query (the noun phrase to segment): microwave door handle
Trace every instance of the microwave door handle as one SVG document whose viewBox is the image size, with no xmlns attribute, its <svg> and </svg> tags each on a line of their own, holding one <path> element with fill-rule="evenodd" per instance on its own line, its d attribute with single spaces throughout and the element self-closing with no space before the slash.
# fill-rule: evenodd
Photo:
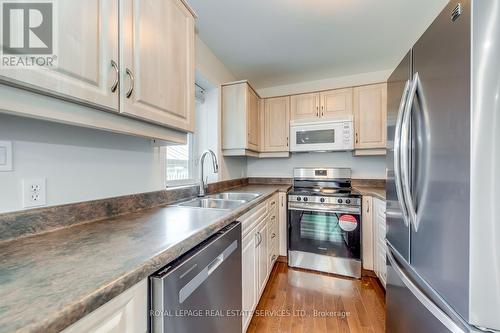
<svg viewBox="0 0 500 333">
<path fill-rule="evenodd" d="M 401 130 L 402 124 L 404 117 L 405 107 L 408 102 L 408 95 L 411 81 L 407 80 L 404 89 L 400 104 L 395 127 L 394 146 L 394 174 L 397 196 L 398 201 L 400 205 L 402 212 L 404 224 L 409 228 L 409 219 L 402 186 L 402 181 L 401 176 L 402 172 L 401 167 Z"/>
<path fill-rule="evenodd" d="M 401 158 L 402 181 L 405 204 L 410 223 L 413 227 L 414 231 L 417 232 L 418 228 L 416 215 L 417 213 L 413 202 L 411 190 L 410 171 L 410 123 L 413 107 L 413 102 L 417 95 L 417 90 L 420 82 L 418 73 L 415 72 L 404 114 L 401 132 L 401 151 L 402 149 Z"/>
</svg>

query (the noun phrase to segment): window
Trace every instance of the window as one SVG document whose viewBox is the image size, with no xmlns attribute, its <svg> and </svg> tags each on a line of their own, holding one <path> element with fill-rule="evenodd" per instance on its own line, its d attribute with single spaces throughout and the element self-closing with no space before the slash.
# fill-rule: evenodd
<svg viewBox="0 0 500 333">
<path fill-rule="evenodd" d="M 192 134 L 188 134 L 187 143 L 186 145 L 182 145 L 168 146 L 166 149 L 166 186 L 174 186 L 194 183 L 194 171 L 193 173 L 194 161 L 193 136 Z"/>
</svg>

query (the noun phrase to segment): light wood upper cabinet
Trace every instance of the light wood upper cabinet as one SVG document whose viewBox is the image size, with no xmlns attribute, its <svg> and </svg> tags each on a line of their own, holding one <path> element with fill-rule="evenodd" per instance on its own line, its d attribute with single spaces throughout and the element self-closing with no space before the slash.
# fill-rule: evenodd
<svg viewBox="0 0 500 333">
<path fill-rule="evenodd" d="M 296 95 L 291 96 L 291 120 L 311 119 L 318 118 L 320 114 L 319 112 L 320 102 L 320 97 L 319 93 L 312 93 L 308 94 L 304 94 Z"/>
<path fill-rule="evenodd" d="M 247 129 L 247 137 L 248 135 L 247 143 L 247 147 L 254 150 L 259 151 L 259 133 L 260 135 L 259 126 L 259 98 L 252 88 L 247 87 L 247 120 L 248 124 Z"/>
<path fill-rule="evenodd" d="M 369 85 L 354 88 L 353 94 L 354 98 L 353 104 L 355 129 L 355 149 L 385 149 L 387 137 L 386 132 L 387 102 L 387 83 Z"/>
<path fill-rule="evenodd" d="M 289 151 L 289 137 L 290 105 L 290 97 L 279 97 L 275 98 L 271 98 L 265 99 L 263 116 L 264 118 L 264 124 L 263 128 L 264 134 L 264 143 L 262 149 L 265 152 L 284 152 Z"/>
<path fill-rule="evenodd" d="M 124 18 L 123 22 L 124 44 L 122 67 L 121 93 L 122 105 L 121 112 L 143 119 L 187 131 L 194 131 L 194 18 L 192 14 L 180 0 L 155 1 L 151 0 L 123 0 L 123 7 Z"/>
<path fill-rule="evenodd" d="M 310 120 L 325 119 L 348 116 L 352 116 L 353 90 L 352 88 L 345 88 L 315 93 L 295 95 L 291 96 L 291 120 L 312 119 Z"/>
<path fill-rule="evenodd" d="M 320 93 L 320 100 L 321 104 L 320 109 L 320 114 L 321 118 L 334 118 L 339 117 L 352 116 L 353 92 L 353 88 L 347 88 L 345 89 L 338 89 L 329 91 L 325 91 Z"/>
<path fill-rule="evenodd" d="M 246 81 L 242 81 L 227 84 L 222 86 L 222 147 L 224 155 L 229 156 L 246 156 L 252 154 L 257 155 L 262 141 L 260 127 L 261 119 L 260 115 L 261 111 L 260 103 L 261 99 Z"/>
<path fill-rule="evenodd" d="M 118 111 L 118 89 L 112 91 L 113 84 L 118 78 L 118 44 L 119 40 L 118 31 L 118 0 L 67 0 L 59 1 L 57 6 L 58 30 L 55 34 L 57 41 L 57 68 L 37 69 L 32 68 L 24 69 L 18 68 L 8 69 L 4 67 L 0 68 L 0 81 L 5 81 L 20 87 L 29 88 L 47 94 L 92 105 L 109 110 Z M 115 68 L 111 65 L 116 64 Z"/>
</svg>

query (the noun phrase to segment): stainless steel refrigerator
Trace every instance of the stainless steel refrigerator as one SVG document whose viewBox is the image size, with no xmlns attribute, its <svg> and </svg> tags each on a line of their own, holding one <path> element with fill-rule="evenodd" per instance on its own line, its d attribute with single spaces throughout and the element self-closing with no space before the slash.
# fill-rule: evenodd
<svg viewBox="0 0 500 333">
<path fill-rule="evenodd" d="M 500 331 L 500 0 L 451 1 L 406 55 L 388 81 L 387 219 L 387 333 Z"/>
</svg>

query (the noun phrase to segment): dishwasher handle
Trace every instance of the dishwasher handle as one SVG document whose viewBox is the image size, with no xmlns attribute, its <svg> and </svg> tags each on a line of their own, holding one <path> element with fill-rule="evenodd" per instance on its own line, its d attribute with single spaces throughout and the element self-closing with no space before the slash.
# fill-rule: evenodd
<svg viewBox="0 0 500 333">
<path fill-rule="evenodd" d="M 215 271 L 220 264 L 224 261 L 224 253 L 222 253 L 214 259 L 207 267 L 207 271 L 208 275 L 211 275 L 213 271 Z"/>
</svg>

